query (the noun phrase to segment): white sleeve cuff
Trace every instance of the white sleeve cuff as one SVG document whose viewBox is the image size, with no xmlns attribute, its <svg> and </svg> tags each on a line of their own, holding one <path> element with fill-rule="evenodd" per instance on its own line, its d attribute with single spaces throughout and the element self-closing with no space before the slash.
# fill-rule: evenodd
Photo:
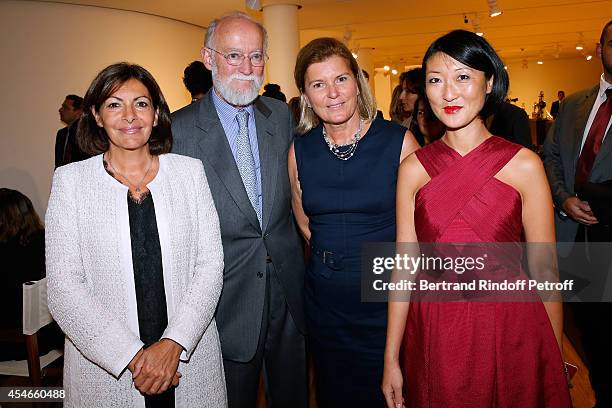
<svg viewBox="0 0 612 408">
<path fill-rule="evenodd" d="M 117 362 L 112 369 L 111 374 L 117 378 L 119 378 L 134 357 L 138 352 L 145 345 L 139 340 L 133 343 L 125 352 L 118 356 Z"/>
<path fill-rule="evenodd" d="M 170 329 L 166 331 L 162 336 L 162 338 L 170 339 L 180 345 L 183 349 L 179 358 L 180 361 L 187 362 L 189 361 L 192 350 L 188 352 L 186 345 L 188 343 L 187 339 L 175 330 Z"/>
</svg>

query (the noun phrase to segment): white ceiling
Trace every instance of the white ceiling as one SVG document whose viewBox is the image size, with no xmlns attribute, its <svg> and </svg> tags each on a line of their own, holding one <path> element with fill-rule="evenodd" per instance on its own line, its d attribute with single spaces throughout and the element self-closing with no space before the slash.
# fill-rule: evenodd
<svg viewBox="0 0 612 408">
<path fill-rule="evenodd" d="M 573 0 L 497 0 L 503 15 L 493 18 L 489 17 L 487 0 L 438 0 L 434 2 L 409 0 L 295 0 L 302 6 L 298 13 L 299 29 L 303 40 L 331 33 L 340 38 L 351 37 L 347 44 L 352 48 L 372 47 L 375 66 L 391 65 L 401 70 L 406 65 L 419 64 L 421 57 L 432 40 L 446 32 L 458 28 L 473 30 L 472 20 L 477 19 L 486 37 L 498 51 L 505 61 L 528 59 L 532 61 L 541 56 L 545 59 L 574 57 L 578 55 L 575 46 L 581 34 L 585 44 L 585 54 L 594 54 L 594 49 L 604 24 L 612 17 L 612 0 L 577 1 Z M 62 2 L 135 11 L 161 16 L 205 27 L 211 19 L 233 10 L 246 10 L 244 0 L 76 0 Z M 287 4 L 287 0 L 264 0 L 263 4 Z M 255 18 L 261 18 L 261 11 L 249 11 Z M 464 15 L 469 21 L 464 24 Z"/>
</svg>

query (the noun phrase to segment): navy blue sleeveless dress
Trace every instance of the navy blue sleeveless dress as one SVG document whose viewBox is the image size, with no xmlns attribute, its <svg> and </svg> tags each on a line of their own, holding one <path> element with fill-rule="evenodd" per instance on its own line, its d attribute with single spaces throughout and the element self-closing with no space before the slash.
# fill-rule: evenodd
<svg viewBox="0 0 612 408">
<path fill-rule="evenodd" d="M 405 128 L 381 119 L 376 119 L 358 145 L 353 157 L 345 161 L 339 160 L 329 150 L 323 138 L 321 125 L 295 140 L 295 151 L 304 211 L 309 219 L 312 255 L 308 264 L 305 280 L 305 301 L 310 347 L 315 365 L 316 393 L 319 407 L 383 407 L 385 403 L 381 388 L 386 330 L 387 305 L 383 303 L 361 303 L 361 266 L 360 252 L 362 244 L 368 242 L 395 241 L 395 199 L 397 175 Z"/>
</svg>

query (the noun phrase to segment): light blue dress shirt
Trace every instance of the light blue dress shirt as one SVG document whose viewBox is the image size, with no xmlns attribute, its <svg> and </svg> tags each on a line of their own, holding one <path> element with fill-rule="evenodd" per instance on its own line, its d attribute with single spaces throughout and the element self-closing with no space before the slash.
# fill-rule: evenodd
<svg viewBox="0 0 612 408">
<path fill-rule="evenodd" d="M 257 195 L 257 202 L 263 218 L 263 206 L 262 193 L 261 170 L 254 110 L 252 104 L 242 108 L 238 108 L 231 105 L 218 96 L 214 88 L 211 92 L 213 102 L 228 141 L 234 160 L 236 160 L 236 142 L 239 131 L 239 126 L 236 117 L 237 113 L 241 110 L 245 110 L 249 113 L 248 120 L 248 124 L 249 140 L 254 160 L 257 181 L 256 185 Z"/>
</svg>

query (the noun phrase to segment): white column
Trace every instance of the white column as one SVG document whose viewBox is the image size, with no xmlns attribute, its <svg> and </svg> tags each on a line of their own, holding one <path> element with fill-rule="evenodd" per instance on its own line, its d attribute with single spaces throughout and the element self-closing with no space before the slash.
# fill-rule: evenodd
<svg viewBox="0 0 612 408">
<path fill-rule="evenodd" d="M 375 75 L 373 77 L 374 81 L 376 84 L 376 93 L 375 95 L 377 103 L 378 109 L 382 111 L 385 118 L 389 119 L 389 110 L 391 99 L 391 91 L 392 93 L 391 84 L 390 73 L 386 73 L 383 69 L 376 69 Z"/>
<path fill-rule="evenodd" d="M 298 28 L 297 13 L 299 6 L 295 4 L 274 4 L 274 5 L 263 5 L 263 24 L 267 31 L 268 35 L 268 52 L 269 58 L 266 67 L 268 82 L 280 85 L 282 92 L 286 95 L 287 100 L 299 94 L 294 82 L 293 75 L 296 59 L 299 49 L 299 35 Z"/>
<path fill-rule="evenodd" d="M 372 48 L 359 48 L 357 51 L 357 61 L 359 65 L 362 69 L 366 70 L 370 76 L 369 84 L 374 91 L 374 77 L 375 73 L 374 70 L 374 66 L 372 58 Z"/>
<path fill-rule="evenodd" d="M 360 67 L 369 73 L 369 84 L 373 94 L 376 95 L 376 89 L 375 84 L 376 82 L 374 78 L 375 74 L 375 70 L 372 58 L 372 48 L 359 48 L 357 51 L 357 60 Z"/>
</svg>

